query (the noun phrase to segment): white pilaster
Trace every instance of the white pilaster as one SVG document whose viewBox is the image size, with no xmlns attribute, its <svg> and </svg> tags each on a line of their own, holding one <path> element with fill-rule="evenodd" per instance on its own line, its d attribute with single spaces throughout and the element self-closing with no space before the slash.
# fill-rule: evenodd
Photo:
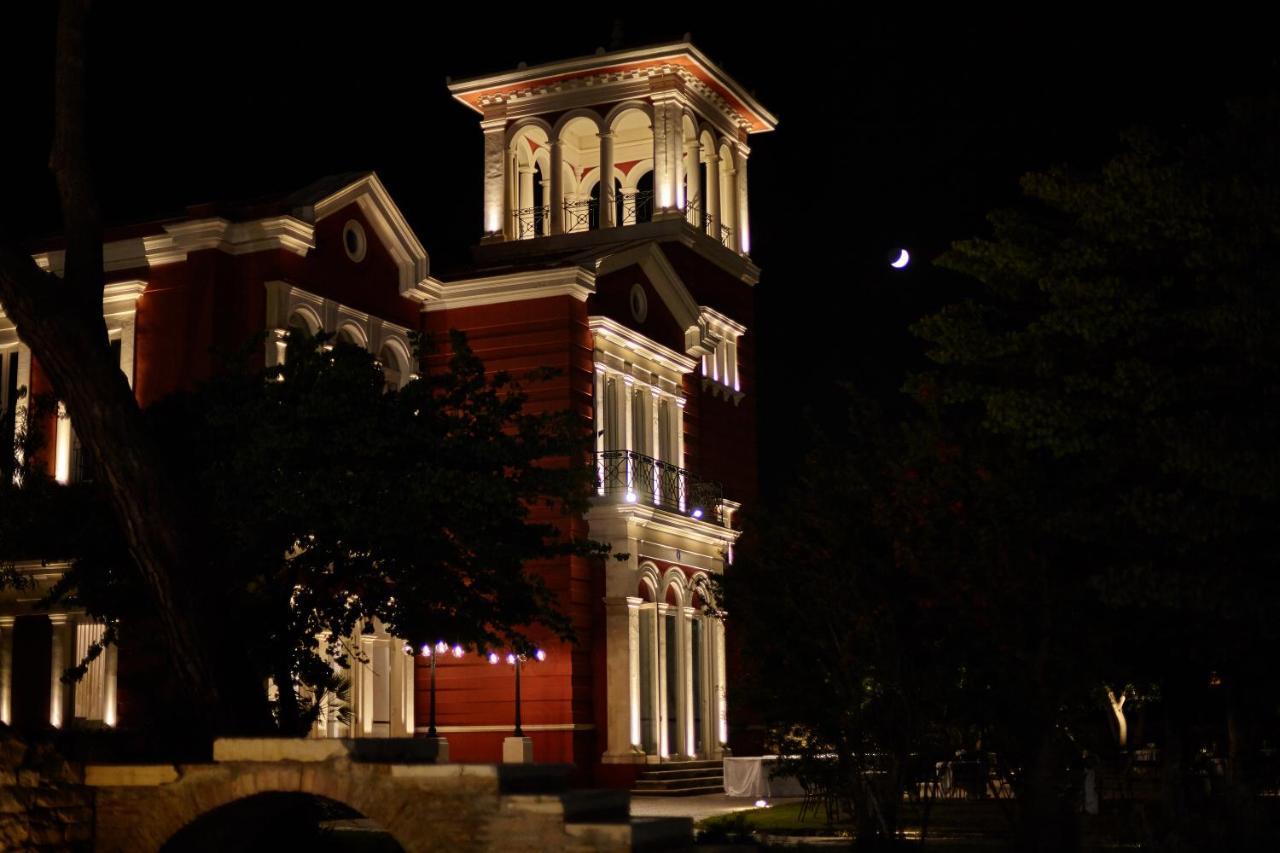
<svg viewBox="0 0 1280 853">
<path fill-rule="evenodd" d="M 683 117 L 681 105 L 674 92 L 664 92 L 653 95 L 654 118 L 653 125 L 654 151 L 654 164 L 655 218 L 664 212 L 678 209 L 681 201 L 680 196 L 683 174 Z"/>
<path fill-rule="evenodd" d="M 104 649 L 102 655 L 105 660 L 104 665 L 104 696 L 103 721 L 107 726 L 114 727 L 118 724 L 117 707 L 117 690 L 118 650 L 116 644 L 111 644 Z"/>
<path fill-rule="evenodd" d="M 689 222 L 696 227 L 700 227 L 706 206 L 701 190 L 700 147 L 697 138 L 690 140 L 685 140 L 685 154 L 684 158 L 687 192 L 686 207 Z"/>
<path fill-rule="evenodd" d="M 637 597 L 605 598 L 606 618 L 606 670 L 607 715 L 606 755 L 615 761 L 634 756 L 641 741 L 640 719 L 639 635 L 638 608 L 641 602 Z"/>
<path fill-rule="evenodd" d="M 614 227 L 616 207 L 614 200 L 614 182 L 613 178 L 614 164 L 614 140 L 612 132 L 606 131 L 598 134 L 600 140 L 599 211 L 599 222 L 601 228 Z"/>
<path fill-rule="evenodd" d="M 670 743 L 669 733 L 668 692 L 678 687 L 669 683 L 667 663 L 667 655 L 676 651 L 668 648 L 666 624 L 667 614 L 672 608 L 664 602 L 656 605 L 655 624 L 655 637 L 656 703 L 657 712 L 654 716 L 658 727 L 657 745 L 661 756 L 668 757 L 679 753 L 678 745 Z"/>
<path fill-rule="evenodd" d="M 693 692 L 692 687 L 694 677 L 692 655 L 692 623 L 694 611 L 691 607 L 681 607 L 678 611 L 679 670 L 680 688 L 678 707 L 679 713 L 679 734 L 682 754 L 691 758 L 696 755 L 694 726 Z"/>
<path fill-rule="evenodd" d="M 49 616 L 52 625 L 51 638 L 50 693 L 50 724 L 55 728 L 62 728 L 71 723 L 74 717 L 74 707 L 75 685 L 61 682 L 64 671 L 78 663 L 74 660 L 75 646 L 75 631 L 76 621 L 70 614 L 56 613 Z"/>
<path fill-rule="evenodd" d="M 0 616 L 0 721 L 7 725 L 11 725 L 13 721 L 12 714 L 13 638 L 16 619 L 14 616 Z"/>
<path fill-rule="evenodd" d="M 533 214 L 534 200 L 534 170 L 532 166 L 521 166 L 519 170 L 520 186 L 519 199 L 517 203 L 518 209 L 523 212 L 518 224 L 519 233 L 517 237 L 523 239 L 528 239 L 534 236 L 534 218 Z"/>
<path fill-rule="evenodd" d="M 748 199 L 747 165 L 749 149 L 742 144 L 739 148 L 737 159 L 736 179 L 737 205 L 737 224 L 738 236 L 737 243 L 739 251 L 744 254 L 749 254 L 750 248 L 749 208 Z"/>
<path fill-rule="evenodd" d="M 737 205 L 736 174 L 731 157 L 727 159 L 722 158 L 720 163 L 721 173 L 721 220 L 723 225 L 729 229 L 729 239 L 726 246 L 737 251 L 738 237 L 736 209 Z"/>
<path fill-rule="evenodd" d="M 486 237 L 497 240 L 505 230 L 504 222 L 508 216 L 504 208 L 506 157 L 505 135 L 506 131 L 506 118 L 499 118 L 482 121 L 481 126 L 484 136 L 485 151 L 484 168 L 484 229 Z"/>
<path fill-rule="evenodd" d="M 624 384 L 621 390 L 623 395 L 623 412 L 625 449 L 629 451 L 635 451 L 636 447 L 633 425 L 634 418 L 633 411 L 633 396 L 634 379 L 628 375 L 623 377 Z M 635 492 L 635 461 L 628 457 L 626 465 L 627 490 L 630 495 Z"/>
</svg>

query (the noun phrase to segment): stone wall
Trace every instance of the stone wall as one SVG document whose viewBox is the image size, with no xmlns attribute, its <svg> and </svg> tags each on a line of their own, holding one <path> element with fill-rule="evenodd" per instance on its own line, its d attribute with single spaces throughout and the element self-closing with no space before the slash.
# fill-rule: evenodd
<svg viewBox="0 0 1280 853">
<path fill-rule="evenodd" d="M 0 723 L 0 851 L 70 851 L 91 849 L 93 833 L 92 793 L 83 784 L 82 770 L 64 759 L 51 744 L 29 743 Z"/>
</svg>

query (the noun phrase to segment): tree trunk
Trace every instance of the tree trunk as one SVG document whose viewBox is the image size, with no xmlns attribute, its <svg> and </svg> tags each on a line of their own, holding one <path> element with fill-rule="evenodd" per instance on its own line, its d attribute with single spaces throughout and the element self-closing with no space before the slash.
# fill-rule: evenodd
<svg viewBox="0 0 1280 853">
<path fill-rule="evenodd" d="M 190 701 L 193 725 L 234 728 L 236 712 L 222 704 L 208 626 L 203 624 L 185 573 L 193 564 L 185 559 L 186 523 L 158 451 L 147 432 L 140 409 L 122 372 L 112 363 L 102 308 L 104 281 L 101 228 L 89 178 L 84 136 L 84 64 L 88 0 L 64 0 L 59 13 L 55 94 L 55 135 L 49 163 L 56 179 L 66 231 L 66 260 L 62 279 L 41 271 L 24 251 L 0 245 L 0 302 L 67 407 L 81 441 L 91 454 L 106 485 L 112 507 L 154 607 L 162 641 L 170 654 L 171 674 Z"/>
</svg>

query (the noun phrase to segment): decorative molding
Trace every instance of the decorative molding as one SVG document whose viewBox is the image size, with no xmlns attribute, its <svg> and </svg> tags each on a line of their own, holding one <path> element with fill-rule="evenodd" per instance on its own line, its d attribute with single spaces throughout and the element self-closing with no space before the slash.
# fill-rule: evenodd
<svg viewBox="0 0 1280 853">
<path fill-rule="evenodd" d="M 589 270 L 579 266 L 550 269 L 465 279 L 446 282 L 431 278 L 424 283 L 425 300 L 422 309 L 428 312 L 566 295 L 584 302 L 595 293 L 595 274 Z"/>
<path fill-rule="evenodd" d="M 680 374 L 692 373 L 697 367 L 697 360 L 677 352 L 608 317 L 593 314 L 588 319 L 589 328 L 597 338 L 606 340 L 618 347 L 631 352 L 655 364 Z"/>
</svg>

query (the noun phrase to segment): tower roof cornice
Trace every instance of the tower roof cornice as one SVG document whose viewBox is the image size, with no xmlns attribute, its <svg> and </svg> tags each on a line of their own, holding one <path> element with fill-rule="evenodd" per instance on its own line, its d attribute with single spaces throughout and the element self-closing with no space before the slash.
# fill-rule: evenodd
<svg viewBox="0 0 1280 853">
<path fill-rule="evenodd" d="M 449 89 L 453 97 L 480 114 L 485 114 L 485 108 L 523 96 L 551 93 L 559 89 L 575 89 L 659 74 L 665 70 L 678 74 L 690 85 L 702 87 L 731 113 L 749 133 L 770 131 L 776 127 L 777 119 L 746 90 L 690 42 L 682 41 L 640 48 L 603 53 L 450 82 Z"/>
</svg>

